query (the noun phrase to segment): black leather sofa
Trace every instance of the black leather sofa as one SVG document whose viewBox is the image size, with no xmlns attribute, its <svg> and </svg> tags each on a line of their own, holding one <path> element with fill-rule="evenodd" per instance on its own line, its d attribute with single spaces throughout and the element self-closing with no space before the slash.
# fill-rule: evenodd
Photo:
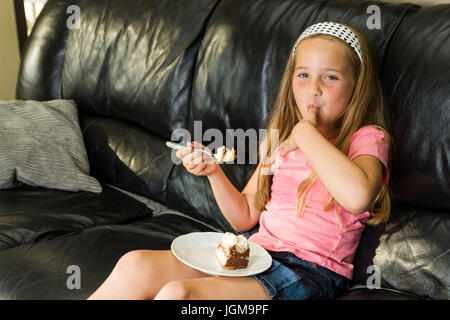
<svg viewBox="0 0 450 320">
<path fill-rule="evenodd" d="M 292 0 L 126 0 L 49 0 L 26 43 L 17 83 L 16 99 L 29 100 L 74 99 L 79 109 L 79 118 L 93 175 L 102 183 L 103 193 L 70 192 L 23 185 L 13 189 L 0 190 L 0 299 L 85 299 L 103 282 L 121 256 L 132 249 L 168 249 L 176 236 L 195 231 L 234 231 L 221 214 L 206 178 L 194 176 L 171 161 L 171 150 L 164 145 L 176 128 L 187 128 L 194 137 L 194 121 L 202 121 L 202 131 L 215 127 L 225 134 L 227 129 L 261 129 L 275 97 L 291 44 L 301 31 L 315 22 L 330 20 L 348 23 L 358 28 L 368 37 L 378 60 L 395 145 L 391 176 L 392 214 L 388 223 L 365 229 L 355 260 L 355 274 L 352 287 L 338 299 L 450 299 L 450 128 L 450 4 L 422 7 L 409 3 L 395 5 L 377 1 L 339 0 L 334 1 Z M 233 184 L 241 191 L 256 167 L 253 163 L 221 166 Z M 81 10 L 81 28 L 70 30 L 66 26 L 68 5 L 78 5 Z M 69 288 L 70 266 L 78 266 L 81 288 Z M 380 28 L 368 29 L 368 20 L 375 18 L 378 7 Z M 381 288 L 368 289 L 378 269 Z"/>
</svg>

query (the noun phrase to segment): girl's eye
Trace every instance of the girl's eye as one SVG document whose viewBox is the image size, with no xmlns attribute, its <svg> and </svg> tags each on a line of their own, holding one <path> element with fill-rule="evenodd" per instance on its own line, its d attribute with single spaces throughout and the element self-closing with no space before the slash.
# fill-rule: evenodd
<svg viewBox="0 0 450 320">
<path fill-rule="evenodd" d="M 337 80 L 339 79 L 335 76 L 333 75 L 330 75 L 326 76 L 326 79 L 329 80 Z M 300 78 L 307 78 L 308 76 L 308 74 L 304 73 L 302 73 L 297 76 Z"/>
</svg>

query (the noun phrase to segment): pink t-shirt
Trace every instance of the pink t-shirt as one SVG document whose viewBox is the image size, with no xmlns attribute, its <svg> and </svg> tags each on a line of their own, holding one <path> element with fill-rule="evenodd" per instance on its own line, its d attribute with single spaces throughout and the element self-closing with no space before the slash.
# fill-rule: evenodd
<svg viewBox="0 0 450 320">
<path fill-rule="evenodd" d="M 260 217 L 260 230 L 248 239 L 271 251 L 288 251 L 305 260 L 310 261 L 327 268 L 350 279 L 353 277 L 353 260 L 365 225 L 371 214 L 367 211 L 361 214 L 354 214 L 339 205 L 338 210 L 339 222 L 335 210 L 334 204 L 325 212 L 323 201 L 329 199 L 330 194 L 318 177 L 305 196 L 307 205 L 301 217 L 296 216 L 297 190 L 300 183 L 309 176 L 313 168 L 300 148 L 299 148 L 282 157 L 278 154 L 271 168 L 273 175 L 271 190 L 271 197 Z M 388 145 L 384 132 L 371 126 L 365 126 L 356 131 L 351 138 L 348 157 L 352 160 L 360 155 L 371 155 L 379 159 L 383 166 L 383 185 L 388 183 L 389 178 L 388 167 Z M 260 147 L 260 155 L 265 154 L 265 140 Z"/>
</svg>

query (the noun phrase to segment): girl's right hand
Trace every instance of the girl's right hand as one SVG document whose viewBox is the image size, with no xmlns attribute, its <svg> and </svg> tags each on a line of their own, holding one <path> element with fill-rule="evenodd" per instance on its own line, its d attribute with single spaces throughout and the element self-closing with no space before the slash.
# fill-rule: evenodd
<svg viewBox="0 0 450 320">
<path fill-rule="evenodd" d="M 187 146 L 180 149 L 176 152 L 176 156 L 181 159 L 184 166 L 188 172 L 197 176 L 206 176 L 211 174 L 215 172 L 218 168 L 219 164 L 207 155 L 199 151 L 189 150 L 189 147 L 198 149 L 202 149 L 211 153 L 211 151 L 205 146 L 199 143 L 194 141 L 195 142 L 188 143 Z"/>
</svg>

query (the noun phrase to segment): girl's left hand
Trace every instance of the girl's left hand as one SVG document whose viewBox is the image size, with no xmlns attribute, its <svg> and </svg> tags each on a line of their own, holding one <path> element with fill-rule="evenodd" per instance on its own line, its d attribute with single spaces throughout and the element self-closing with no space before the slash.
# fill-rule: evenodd
<svg viewBox="0 0 450 320">
<path fill-rule="evenodd" d="M 317 116 L 319 111 L 315 108 L 308 108 L 307 114 L 305 116 L 302 120 L 296 124 L 292 130 L 290 135 L 286 140 L 281 143 L 279 148 L 280 154 L 283 157 L 290 152 L 297 149 L 298 147 L 294 140 L 295 133 L 301 121 L 306 120 L 310 123 L 315 127 L 317 126 Z"/>
<path fill-rule="evenodd" d="M 291 132 L 290 136 L 284 141 L 280 144 L 279 148 L 280 156 L 284 157 L 285 155 L 294 150 L 298 148 L 293 138 L 293 134 L 297 125 L 296 125 Z"/>
</svg>

